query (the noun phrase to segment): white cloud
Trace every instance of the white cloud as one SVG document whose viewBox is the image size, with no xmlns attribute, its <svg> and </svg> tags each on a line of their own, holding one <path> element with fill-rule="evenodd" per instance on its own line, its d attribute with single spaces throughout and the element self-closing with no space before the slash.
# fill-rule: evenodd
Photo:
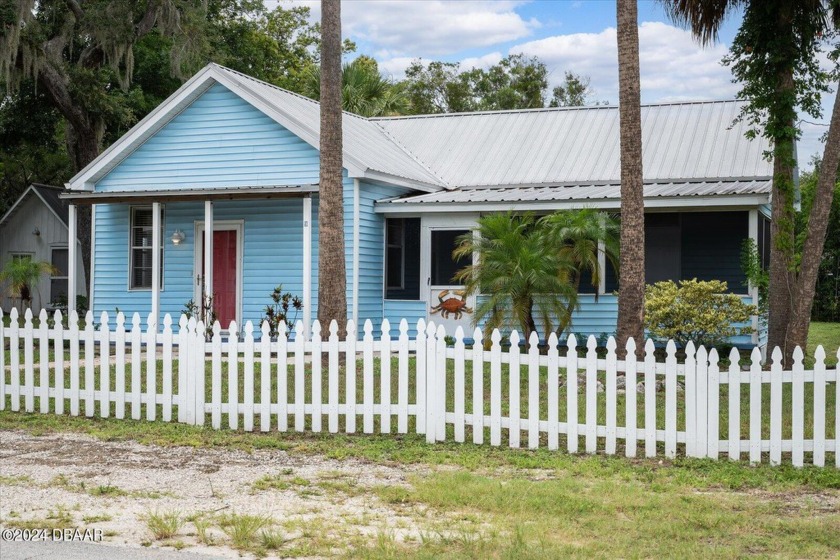
<svg viewBox="0 0 840 560">
<path fill-rule="evenodd" d="M 387 49 L 393 57 L 439 56 L 526 38 L 541 24 L 534 19 L 526 20 L 516 13 L 515 8 L 527 2 L 519 0 L 479 0 L 473 1 L 443 0 L 358 0 L 342 3 L 342 33 L 346 37 L 372 44 L 378 49 Z M 320 2 L 309 0 L 293 0 L 293 4 L 310 6 L 313 20 L 320 20 Z M 277 4 L 271 1 L 266 4 L 272 8 Z"/>
<path fill-rule="evenodd" d="M 463 59 L 460 63 L 462 70 L 469 70 L 473 68 L 477 68 L 486 69 L 498 63 L 503 57 L 501 53 L 497 51 L 478 57 L 472 57 Z"/>
<path fill-rule="evenodd" d="M 643 22 L 640 27 L 640 64 L 642 97 L 644 102 L 690 99 L 712 99 L 733 97 L 738 87 L 732 84 L 730 70 L 719 63 L 727 48 L 719 45 L 704 49 L 693 40 L 689 32 L 661 22 Z M 618 76 L 616 28 L 608 28 L 598 33 L 580 33 L 554 36 L 514 46 L 509 51 L 538 57 L 546 63 L 551 73 L 552 82 L 561 82 L 566 70 L 589 76 L 598 100 L 617 101 Z"/>
</svg>

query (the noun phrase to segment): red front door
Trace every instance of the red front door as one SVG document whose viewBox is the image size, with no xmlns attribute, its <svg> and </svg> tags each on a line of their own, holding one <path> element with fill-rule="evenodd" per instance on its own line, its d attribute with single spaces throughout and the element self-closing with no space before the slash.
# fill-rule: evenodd
<svg viewBox="0 0 840 560">
<path fill-rule="evenodd" d="M 213 244 L 213 307 L 217 318 L 223 329 L 227 329 L 231 321 L 236 320 L 237 284 L 237 232 L 233 230 L 225 230 L 221 231 L 214 231 Z M 202 249 L 202 272 L 204 267 Z"/>
</svg>

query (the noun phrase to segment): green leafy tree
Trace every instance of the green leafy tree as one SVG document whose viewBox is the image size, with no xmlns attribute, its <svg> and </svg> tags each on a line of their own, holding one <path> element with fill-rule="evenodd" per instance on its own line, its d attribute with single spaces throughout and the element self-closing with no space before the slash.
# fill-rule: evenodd
<svg viewBox="0 0 840 560">
<path fill-rule="evenodd" d="M 576 300 L 577 292 L 568 280 L 573 271 L 573 263 L 553 246 L 544 224 L 531 214 L 519 215 L 504 213 L 484 216 L 479 219 L 476 230 L 461 237 L 453 255 L 459 258 L 477 255 L 477 261 L 456 273 L 456 279 L 464 284 L 467 294 L 481 294 L 474 315 L 475 325 L 484 320 L 488 331 L 497 328 L 519 328 L 527 341 L 531 332 L 538 332 L 537 320 L 544 327 L 543 338 L 554 329 L 553 324 L 555 320 L 568 325 L 568 303 Z"/>
<path fill-rule="evenodd" d="M 590 77 L 579 75 L 566 70 L 564 77 L 564 81 L 561 85 L 553 87 L 552 94 L 552 98 L 549 104 L 550 107 L 565 107 L 584 106 L 588 104 L 594 93 L 590 85 Z"/>
<path fill-rule="evenodd" d="M 384 116 L 405 114 L 409 107 L 409 101 L 403 85 L 392 80 L 382 75 L 375 60 L 366 56 L 360 56 L 352 62 L 343 65 L 342 72 L 342 106 L 344 110 L 366 117 Z M 315 66 L 311 70 L 304 94 L 316 100 L 320 99 L 321 72 L 320 67 Z"/>
<path fill-rule="evenodd" d="M 753 333 L 752 327 L 737 325 L 748 322 L 758 311 L 756 307 L 744 303 L 740 296 L 727 292 L 727 283 L 720 281 L 700 281 L 693 279 L 676 282 L 670 281 L 661 282 L 647 286 L 645 296 L 645 327 L 652 337 L 664 341 L 672 339 L 684 348 L 689 341 L 711 348 L 725 345 L 732 336 Z"/>
<path fill-rule="evenodd" d="M 466 81 L 474 97 L 475 107 L 479 110 L 503 110 L 541 108 L 545 106 L 545 93 L 548 85 L 546 65 L 536 57 L 527 57 L 522 54 L 514 54 L 506 57 L 486 70 L 474 68 L 459 75 L 460 79 Z"/>
<path fill-rule="evenodd" d="M 795 142 L 799 135 L 797 109 L 814 118 L 821 116 L 820 96 L 828 91 L 831 75 L 821 69 L 819 61 L 823 46 L 834 37 L 840 24 L 840 2 L 832 0 L 726 0 L 711 2 L 700 0 L 663 0 L 675 20 L 691 28 L 693 34 L 706 44 L 714 41 L 722 24 L 732 12 L 743 11 L 743 21 L 723 62 L 731 66 L 734 78 L 743 85 L 738 96 L 746 102 L 741 118 L 753 125 L 750 136 L 764 135 L 771 141 L 773 166 L 771 245 L 770 256 L 769 347 L 782 347 L 786 363 L 790 362 L 795 345 L 805 346 L 815 281 L 828 212 L 823 202 L 815 208 L 816 213 L 810 227 L 812 233 L 804 268 L 798 268 L 795 256 Z M 840 130 L 826 146 L 825 159 L 832 168 L 840 158 Z M 828 169 L 819 200 L 830 202 L 835 171 Z M 836 47 L 829 57 L 836 62 L 839 51 Z M 840 122 L 840 110 L 835 109 L 835 118 Z"/>
<path fill-rule="evenodd" d="M 598 294 L 597 289 L 600 284 L 603 272 L 599 265 L 599 257 L 603 254 L 607 262 L 617 269 L 619 257 L 619 223 L 614 216 L 592 209 L 582 209 L 556 212 L 540 219 L 546 230 L 546 236 L 552 248 L 557 251 L 562 262 L 569 262 L 572 266 L 567 272 L 567 279 L 571 284 L 575 294 L 579 293 L 582 279 L 585 275 L 589 276 L 592 286 L 596 288 L 595 296 L 597 301 Z M 578 298 L 568 301 L 564 318 L 570 319 Z M 569 321 L 561 322 L 557 330 L 560 335 L 569 327 Z"/>
<path fill-rule="evenodd" d="M 434 61 L 425 66 L 419 59 L 412 62 L 406 71 L 405 87 L 411 107 L 411 112 L 415 114 L 430 114 L 477 111 L 469 83 L 459 77 L 460 67 L 458 63 L 453 63 Z"/>
</svg>

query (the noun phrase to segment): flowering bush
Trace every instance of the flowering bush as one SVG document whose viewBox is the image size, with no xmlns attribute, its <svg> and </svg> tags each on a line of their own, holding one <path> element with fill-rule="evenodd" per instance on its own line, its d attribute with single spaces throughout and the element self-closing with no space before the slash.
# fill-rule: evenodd
<svg viewBox="0 0 840 560">
<path fill-rule="evenodd" d="M 748 322 L 752 316 L 758 313 L 757 307 L 743 302 L 740 296 L 727 292 L 727 283 L 722 281 L 700 281 L 693 279 L 676 282 L 670 281 L 660 282 L 646 287 L 645 300 L 645 327 L 653 338 L 664 340 L 672 339 L 683 347 L 690 341 L 708 348 L 724 345 L 730 337 L 754 332 L 751 326 L 738 326 L 738 324 Z"/>
</svg>

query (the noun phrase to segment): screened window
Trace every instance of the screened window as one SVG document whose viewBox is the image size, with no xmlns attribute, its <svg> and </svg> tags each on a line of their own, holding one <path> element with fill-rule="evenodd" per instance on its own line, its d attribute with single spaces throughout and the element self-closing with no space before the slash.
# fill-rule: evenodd
<svg viewBox="0 0 840 560">
<path fill-rule="evenodd" d="M 130 289 L 151 289 L 152 261 L 152 208 L 132 208 L 130 236 Z M 163 265 L 164 261 L 163 248 L 163 242 L 161 242 L 160 255 L 160 283 L 163 287 Z M 161 241 L 163 240 L 164 223 L 163 216 L 163 211 L 161 211 Z"/>
<path fill-rule="evenodd" d="M 419 278 L 420 264 L 420 218 L 415 218 L 386 218 L 385 293 L 386 299 L 420 300 L 420 282 Z"/>
<path fill-rule="evenodd" d="M 33 256 L 33 254 L 29 253 L 15 253 L 11 254 L 11 260 L 14 261 L 32 260 Z"/>
<path fill-rule="evenodd" d="M 55 270 L 51 276 L 50 283 L 50 300 L 54 302 L 59 298 L 63 297 L 66 298 L 68 291 L 68 248 L 53 248 L 51 252 L 51 263 Z"/>
<path fill-rule="evenodd" d="M 431 285 L 436 286 L 458 285 L 454 277 L 458 271 L 471 264 L 471 258 L 465 257 L 458 259 L 453 258 L 453 252 L 458 245 L 458 238 L 463 235 L 468 234 L 470 230 L 438 230 L 431 233 Z"/>
</svg>

